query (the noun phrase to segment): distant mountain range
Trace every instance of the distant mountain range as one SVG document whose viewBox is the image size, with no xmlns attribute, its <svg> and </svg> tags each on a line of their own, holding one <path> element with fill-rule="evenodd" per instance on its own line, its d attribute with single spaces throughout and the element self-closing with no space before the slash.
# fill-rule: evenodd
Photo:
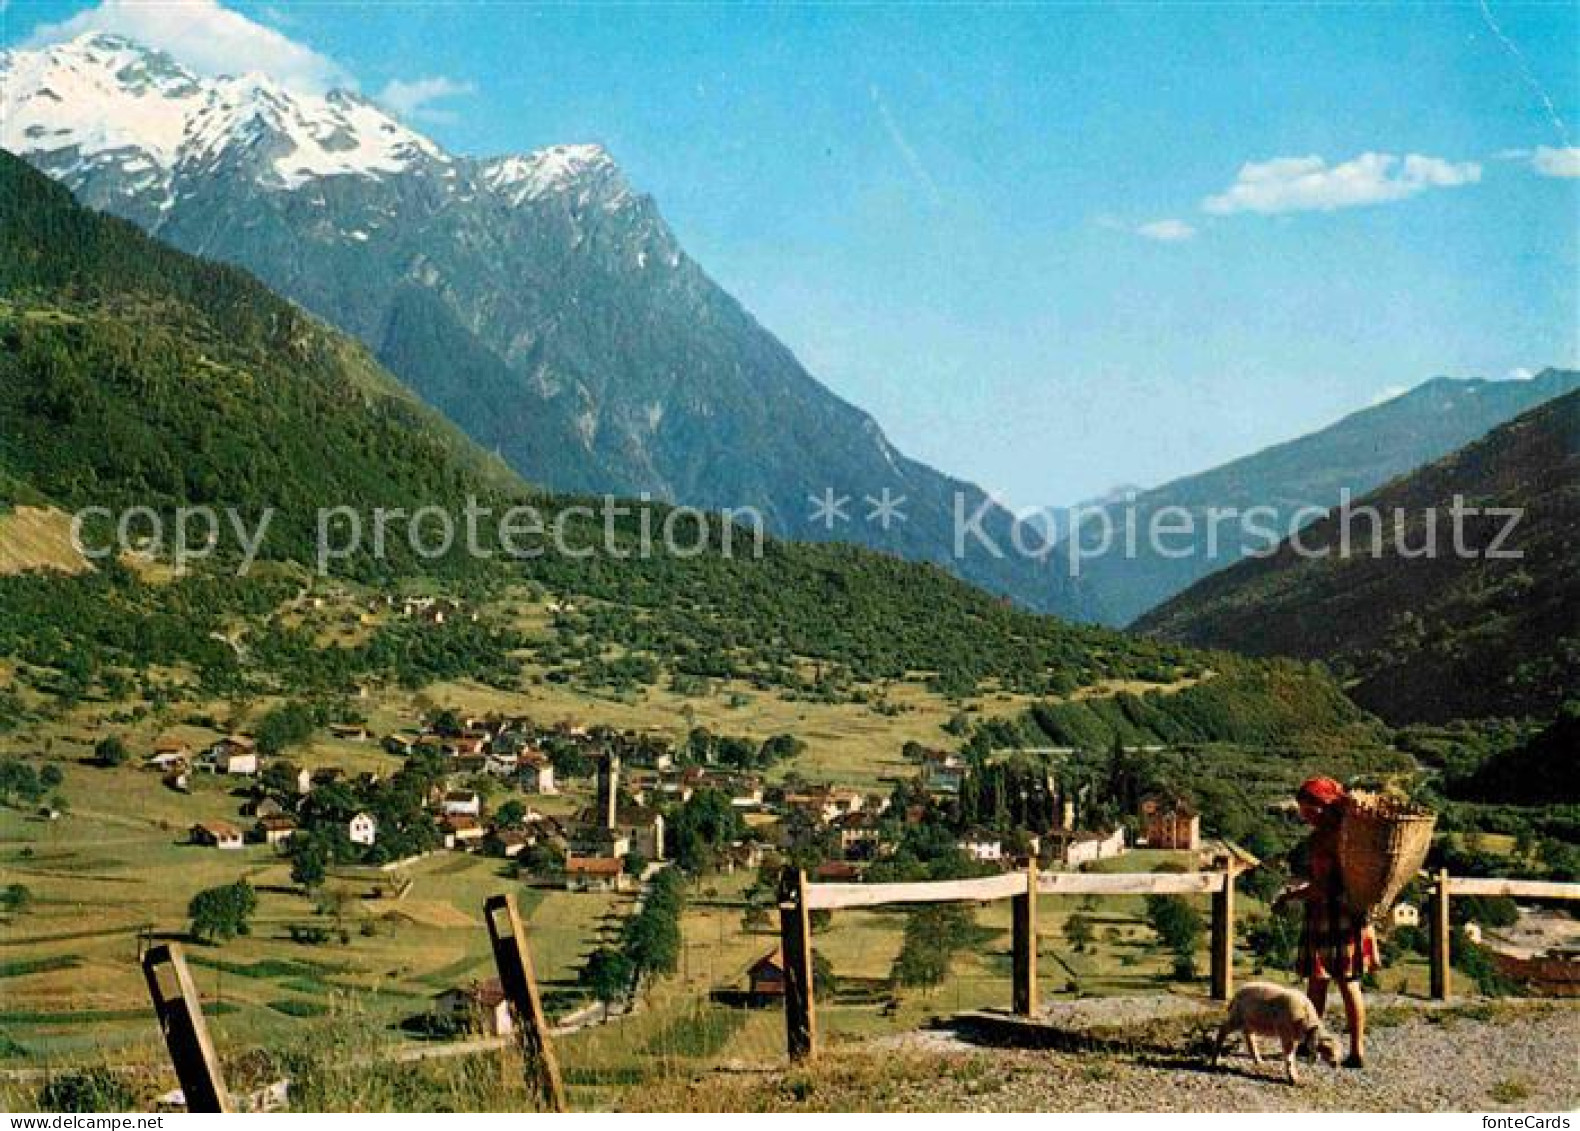
<svg viewBox="0 0 1580 1131">
<path fill-rule="evenodd" d="M 1353 515 L 1349 556 L 1340 555 L 1342 526 L 1336 514 L 1302 531 L 1301 544 L 1326 556 L 1302 556 L 1287 542 L 1273 557 L 1248 559 L 1199 583 L 1140 620 L 1136 627 L 1165 639 L 1259 655 L 1283 655 L 1332 661 L 1349 680 L 1355 700 L 1392 723 L 1530 714 L 1548 717 L 1580 686 L 1580 558 L 1580 397 L 1577 390 L 1522 414 L 1456 453 L 1384 486 L 1352 505 L 1376 507 L 1386 521 L 1382 555 L 1372 555 L 1370 521 Z M 1471 507 L 1519 508 L 1524 515 L 1500 549 L 1524 555 L 1517 561 L 1453 554 L 1450 510 L 1457 496 Z M 1480 553 L 1491 548 L 1509 520 L 1499 514 L 1464 520 L 1464 544 Z M 1436 511 L 1437 555 L 1405 558 L 1397 547 L 1417 552 L 1428 543 L 1428 511 Z M 1406 519 L 1397 533 L 1395 515 L 1401 509 Z"/>
<path fill-rule="evenodd" d="M 632 187 L 605 150 L 573 145 L 484 161 L 451 155 L 355 94 L 303 95 L 257 75 L 209 80 L 123 38 L 100 34 L 39 50 L 0 53 L 0 143 L 70 187 L 84 203 L 123 216 L 178 248 L 245 266 L 275 289 L 360 339 L 402 381 L 529 480 L 553 490 L 654 497 L 709 509 L 756 507 L 771 533 L 803 539 L 851 541 L 930 563 L 1038 609 L 1088 620 L 1094 611 L 1055 563 L 967 544 L 965 557 L 955 556 L 956 514 L 977 515 L 988 536 L 1004 545 L 1014 518 L 976 488 L 909 459 L 890 445 L 876 421 L 819 385 L 788 350 L 686 256 L 652 200 Z"/>
<path fill-rule="evenodd" d="M 1303 507 L 1324 510 L 1338 505 L 1346 488 L 1355 498 L 1402 474 L 1442 457 L 1529 409 L 1580 387 L 1580 371 L 1549 369 L 1528 380 L 1483 380 L 1433 379 L 1396 398 L 1352 414 L 1319 431 L 1135 495 L 1131 502 L 1119 498 L 1107 509 L 1120 547 L 1128 509 L 1139 532 L 1135 556 L 1116 551 L 1080 563 L 1080 583 L 1105 623 L 1124 625 L 1205 577 L 1238 561 L 1244 551 L 1270 548 L 1279 538 L 1243 537 L 1237 520 L 1209 521 L 1211 507 L 1244 515 L 1251 507 L 1271 507 L 1253 520 L 1284 535 Z M 1169 537 L 1159 554 L 1144 535 L 1155 515 L 1169 507 L 1184 508 L 1196 520 L 1193 533 Z M 1095 545 L 1099 532 L 1089 528 L 1085 540 Z M 1068 559 L 1067 545 L 1055 555 Z"/>
</svg>

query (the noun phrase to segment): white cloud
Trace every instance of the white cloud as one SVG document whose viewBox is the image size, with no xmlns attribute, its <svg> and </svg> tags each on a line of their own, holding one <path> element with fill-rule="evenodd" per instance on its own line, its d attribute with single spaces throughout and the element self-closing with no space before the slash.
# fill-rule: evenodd
<svg viewBox="0 0 1580 1131">
<path fill-rule="evenodd" d="M 1192 239 L 1197 233 L 1196 227 L 1179 219 L 1167 218 L 1140 225 L 1134 230 L 1138 234 L 1149 239 L 1165 242 L 1177 242 Z"/>
<path fill-rule="evenodd" d="M 1517 367 L 1510 370 L 1505 374 L 1504 379 L 1511 381 L 1526 381 L 1534 379 L 1535 375 L 1534 371 L 1526 367 Z"/>
<path fill-rule="evenodd" d="M 420 78 L 409 82 L 400 80 L 392 80 L 378 94 L 376 100 L 403 117 L 441 122 L 453 120 L 454 113 L 429 105 L 436 101 L 475 93 L 476 87 L 471 83 L 437 76 Z"/>
<path fill-rule="evenodd" d="M 1234 184 L 1221 194 L 1208 197 L 1201 207 L 1210 214 L 1227 214 L 1250 211 L 1265 214 L 1305 211 L 1324 211 L 1399 201 L 1433 188 L 1452 188 L 1480 181 L 1481 166 L 1473 162 L 1456 163 L 1430 156 L 1365 153 L 1345 163 L 1329 166 L 1321 156 L 1282 157 L 1259 163 L 1247 163 L 1241 168 Z"/>
<path fill-rule="evenodd" d="M 1532 167 L 1542 176 L 1565 178 L 1580 178 L 1580 147 L 1553 148 L 1542 146 L 1537 148 L 1531 156 Z"/>
<path fill-rule="evenodd" d="M 133 0 L 105 0 L 100 4 L 58 23 L 39 25 L 27 40 L 27 45 L 35 47 L 71 39 L 87 33 L 108 32 L 123 35 L 146 46 L 164 51 L 192 70 L 209 76 L 253 70 L 266 74 L 289 88 L 320 93 L 333 87 L 354 85 L 348 74 L 333 60 L 212 0 L 186 0 L 182 3 L 138 3 Z"/>
</svg>

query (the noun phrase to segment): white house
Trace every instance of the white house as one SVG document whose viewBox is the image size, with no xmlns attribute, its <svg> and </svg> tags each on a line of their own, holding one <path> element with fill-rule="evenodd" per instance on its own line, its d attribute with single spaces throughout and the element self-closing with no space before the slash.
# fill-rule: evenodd
<svg viewBox="0 0 1580 1131">
<path fill-rule="evenodd" d="M 373 816 L 365 812 L 358 812 L 348 823 L 348 836 L 351 842 L 366 847 L 372 846 L 376 843 L 377 829 L 377 822 Z"/>
<path fill-rule="evenodd" d="M 480 818 L 482 810 L 482 799 L 478 793 L 471 791 L 452 791 L 445 794 L 441 803 L 441 811 L 444 816 L 467 816 Z"/>
<path fill-rule="evenodd" d="M 1391 913 L 1391 922 L 1394 927 L 1415 927 L 1420 925 L 1420 912 L 1418 907 L 1412 903 L 1401 901 L 1394 906 Z"/>
<path fill-rule="evenodd" d="M 958 847 L 974 861 L 981 862 L 997 862 L 1002 860 L 1004 856 L 1002 841 L 998 838 L 985 835 L 973 835 L 965 838 L 958 842 Z"/>
<path fill-rule="evenodd" d="M 552 794 L 557 792 L 552 762 L 542 754 L 524 753 L 518 759 L 518 781 L 521 789 L 527 793 Z"/>
<path fill-rule="evenodd" d="M 1089 832 L 1077 834 L 1069 840 L 1064 849 L 1063 862 L 1067 865 L 1072 866 L 1089 863 L 1122 855 L 1126 850 L 1124 827 L 1119 827 L 1108 833 Z"/>
</svg>

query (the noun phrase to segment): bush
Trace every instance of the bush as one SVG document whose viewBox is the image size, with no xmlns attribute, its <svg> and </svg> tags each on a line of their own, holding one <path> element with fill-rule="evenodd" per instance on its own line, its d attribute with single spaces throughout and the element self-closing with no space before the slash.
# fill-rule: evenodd
<svg viewBox="0 0 1580 1131">
<path fill-rule="evenodd" d="M 130 753 L 122 740 L 117 736 L 112 735 L 99 740 L 94 747 L 95 760 L 102 766 L 109 767 L 115 767 L 123 764 L 128 760 Z"/>
<path fill-rule="evenodd" d="M 40 1090 L 38 1097 L 39 1109 L 43 1111 L 79 1113 L 123 1112 L 132 1110 L 136 1103 L 136 1098 L 124 1082 L 108 1068 L 92 1068 L 55 1077 L 47 1082 Z"/>
</svg>

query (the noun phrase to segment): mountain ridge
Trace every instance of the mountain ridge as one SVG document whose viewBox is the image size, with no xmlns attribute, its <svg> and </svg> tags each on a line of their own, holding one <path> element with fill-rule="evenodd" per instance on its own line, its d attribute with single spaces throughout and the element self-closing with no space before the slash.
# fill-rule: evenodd
<svg viewBox="0 0 1580 1131">
<path fill-rule="evenodd" d="M 1135 557 L 1113 554 L 1083 560 L 1082 574 L 1089 598 L 1106 624 L 1128 624 L 1210 574 L 1232 565 L 1245 551 L 1272 545 L 1245 524 L 1236 540 L 1233 526 L 1214 527 L 1209 515 L 1212 508 L 1235 512 L 1242 519 L 1251 508 L 1271 507 L 1279 537 L 1285 534 L 1306 509 L 1310 518 L 1339 504 L 1344 490 L 1356 498 L 1400 475 L 1439 459 L 1531 407 L 1580 388 L 1580 371 L 1548 368 L 1528 380 L 1435 377 L 1383 403 L 1354 411 L 1325 427 L 1145 491 L 1106 512 L 1117 530 L 1127 511 L 1136 515 L 1136 528 L 1144 532 L 1151 517 L 1169 507 L 1184 507 L 1195 519 L 1190 536 L 1171 540 L 1170 551 L 1189 550 L 1181 557 L 1168 557 L 1152 551 L 1143 540 Z M 1060 546 L 1059 557 L 1070 554 L 1068 541 Z"/>
<path fill-rule="evenodd" d="M 1351 546 L 1368 551 L 1342 557 L 1342 516 L 1335 512 L 1300 532 L 1309 556 L 1285 541 L 1272 556 L 1248 559 L 1199 582 L 1140 620 L 1135 628 L 1170 641 L 1264 655 L 1329 660 L 1349 679 L 1351 697 L 1389 722 L 1441 722 L 1456 718 L 1531 714 L 1546 717 L 1558 708 L 1564 689 L 1580 685 L 1580 641 L 1572 611 L 1580 605 L 1580 581 L 1571 541 L 1580 524 L 1580 389 L 1541 404 L 1437 462 L 1391 481 L 1352 504 Z M 1483 556 L 1463 557 L 1447 546 L 1455 498 L 1475 507 L 1519 508 L 1518 525 L 1506 530 L 1508 516 L 1484 515 L 1462 519 L 1464 545 Z M 1374 525 L 1360 508 L 1376 508 L 1389 530 L 1380 554 L 1371 553 Z M 1409 558 L 1399 547 L 1420 552 L 1430 531 L 1443 553 Z M 1520 552 L 1519 560 L 1489 556 L 1501 544 L 1501 552 Z"/>
<path fill-rule="evenodd" d="M 45 51 L 0 56 L 12 114 L 0 141 L 68 185 L 85 203 L 122 215 L 183 250 L 243 265 L 276 290 L 363 341 L 403 381 L 529 480 L 552 490 L 651 497 L 712 510 L 754 507 L 774 534 L 808 540 L 845 540 L 934 565 L 1039 610 L 1088 620 L 1092 612 L 1078 586 L 1052 558 L 993 551 L 967 536 L 957 554 L 959 516 L 976 516 L 992 542 L 1007 548 L 1016 519 L 976 487 L 903 456 L 871 417 L 816 382 L 790 351 L 686 255 L 650 197 L 635 190 L 603 149 L 573 146 L 489 159 L 450 156 L 391 120 L 386 143 L 364 167 L 297 179 L 293 171 L 368 148 L 359 130 L 387 131 L 353 114 L 369 104 L 329 97 L 286 105 L 256 80 L 199 80 L 158 59 L 164 92 L 184 106 L 215 81 L 223 107 L 264 91 L 225 120 L 241 124 L 225 146 L 201 145 L 198 158 L 175 156 L 164 125 L 168 182 L 140 164 L 154 161 L 125 135 L 83 137 L 84 107 L 42 95 L 49 66 L 71 70 L 76 90 L 118 89 L 129 41 L 86 39 Z M 902 498 L 901 518 L 878 522 L 879 503 Z M 281 151 L 287 136 L 307 157 Z M 359 128 L 336 135 L 340 118 Z M 833 513 L 819 503 L 844 500 Z"/>
</svg>

